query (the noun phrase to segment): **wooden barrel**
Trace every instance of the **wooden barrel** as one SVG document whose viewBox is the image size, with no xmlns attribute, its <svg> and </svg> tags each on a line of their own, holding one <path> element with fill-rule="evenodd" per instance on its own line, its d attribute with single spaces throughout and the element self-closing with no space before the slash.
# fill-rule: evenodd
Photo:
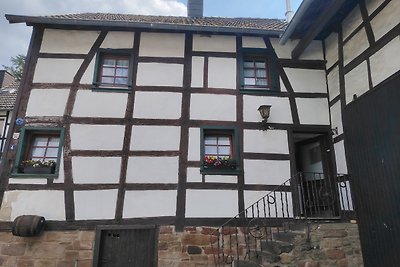
<svg viewBox="0 0 400 267">
<path fill-rule="evenodd" d="M 33 215 L 21 215 L 23 216 L 18 216 L 14 221 L 12 227 L 12 231 L 13 235 L 18 236 L 27 237 L 36 236 L 40 234 L 44 227 L 45 219 L 44 217 Z"/>
</svg>

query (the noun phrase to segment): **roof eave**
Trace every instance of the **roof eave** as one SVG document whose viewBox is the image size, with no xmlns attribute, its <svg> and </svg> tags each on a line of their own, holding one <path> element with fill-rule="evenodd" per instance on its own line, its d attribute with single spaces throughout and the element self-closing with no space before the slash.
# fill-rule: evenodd
<svg viewBox="0 0 400 267">
<path fill-rule="evenodd" d="M 187 25 L 181 24 L 156 23 L 136 22 L 111 21 L 70 19 L 65 19 L 45 17 L 23 16 L 6 14 L 5 16 L 9 23 L 26 23 L 29 27 L 36 24 L 49 25 L 79 26 L 94 27 L 108 27 L 131 28 L 149 29 L 158 30 L 190 31 L 198 32 L 215 33 L 241 34 L 262 35 L 266 35 L 280 37 L 284 31 L 282 30 L 268 30 L 249 28 L 222 27 L 216 26 Z"/>
</svg>

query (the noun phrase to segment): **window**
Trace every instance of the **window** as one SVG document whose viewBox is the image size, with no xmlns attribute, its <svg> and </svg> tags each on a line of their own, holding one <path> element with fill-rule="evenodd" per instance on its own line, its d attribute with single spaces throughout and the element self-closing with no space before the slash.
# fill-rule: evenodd
<svg viewBox="0 0 400 267">
<path fill-rule="evenodd" d="M 237 173 L 238 169 L 238 141 L 236 131 L 235 129 L 229 129 L 217 127 L 206 127 L 201 129 L 201 154 L 202 160 L 201 171 L 208 174 L 232 174 Z"/>
<path fill-rule="evenodd" d="M 18 176 L 33 176 L 40 175 L 42 178 L 44 174 L 47 177 L 58 176 L 62 148 L 63 134 L 63 129 L 57 128 L 23 127 L 21 131 L 13 175 Z"/>
<path fill-rule="evenodd" d="M 279 78 L 277 74 L 276 58 L 274 54 L 271 50 L 267 49 L 242 49 L 243 55 L 242 59 L 240 63 L 241 71 L 241 92 L 247 93 L 252 92 L 266 92 L 279 91 Z"/>
<path fill-rule="evenodd" d="M 130 50 L 113 49 L 99 50 L 101 51 L 97 55 L 95 72 L 94 79 L 93 83 L 95 87 L 92 89 L 103 90 L 126 91 L 131 89 L 132 81 L 132 73 L 133 65 L 132 54 Z"/>
</svg>

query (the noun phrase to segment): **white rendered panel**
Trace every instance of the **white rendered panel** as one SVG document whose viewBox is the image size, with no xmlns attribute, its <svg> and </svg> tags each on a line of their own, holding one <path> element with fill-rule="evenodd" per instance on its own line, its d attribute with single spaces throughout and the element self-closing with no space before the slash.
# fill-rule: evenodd
<svg viewBox="0 0 400 267">
<path fill-rule="evenodd" d="M 324 58 L 323 52 L 322 41 L 318 40 L 313 40 L 307 47 L 304 51 L 300 56 L 299 59 L 310 60 L 323 60 Z"/>
<path fill-rule="evenodd" d="M 354 8 L 347 16 L 343 21 L 342 23 L 343 27 L 343 39 L 346 39 L 363 21 L 362 16 L 360 10 L 360 6 L 358 5 L 357 4 Z"/>
<path fill-rule="evenodd" d="M 74 191 L 75 209 L 75 219 L 77 220 L 114 219 L 118 192 L 118 190 L 102 190 L 80 191 Z"/>
<path fill-rule="evenodd" d="M 327 76 L 328 87 L 329 97 L 331 101 L 333 99 L 340 94 L 340 89 L 339 70 L 337 66 L 335 68 L 331 70 L 331 71 Z"/>
<path fill-rule="evenodd" d="M 229 218 L 235 216 L 238 212 L 238 195 L 237 191 L 231 190 L 187 190 L 186 195 L 186 217 L 227 217 Z"/>
<path fill-rule="evenodd" d="M 71 148 L 78 150 L 122 150 L 125 127 L 121 125 L 94 125 L 72 124 L 71 127 Z"/>
<path fill-rule="evenodd" d="M 208 87 L 213 88 L 217 88 L 236 89 L 236 58 L 225 58 L 209 57 L 208 74 Z"/>
<path fill-rule="evenodd" d="M 178 151 L 180 142 L 180 127 L 176 126 L 133 126 L 132 131 L 130 150 L 138 151 Z"/>
<path fill-rule="evenodd" d="M 189 128 L 189 137 L 188 156 L 188 160 L 191 161 L 199 161 L 200 159 L 200 129 L 198 128 Z"/>
<path fill-rule="evenodd" d="M 290 178 L 290 160 L 250 160 L 244 159 L 245 184 L 258 184 L 277 185 L 281 184 Z"/>
<path fill-rule="evenodd" d="M 381 37 L 392 29 L 397 25 L 400 23 L 400 1 L 398 0 L 391 0 L 387 5 L 371 22 L 371 24 L 374 34 L 376 40 L 380 39 Z"/>
<path fill-rule="evenodd" d="M 366 33 L 365 28 L 361 28 L 349 41 L 345 43 L 343 48 L 344 56 L 344 65 L 346 65 L 359 55 L 369 47 L 369 44 Z"/>
<path fill-rule="evenodd" d="M 328 125 L 330 124 L 329 115 L 329 106 L 327 98 L 296 98 L 297 109 L 301 125 L 302 124 L 309 124 Z"/>
<path fill-rule="evenodd" d="M 280 58 L 291 58 L 291 53 L 299 41 L 300 40 L 294 40 L 290 39 L 285 43 L 287 44 L 283 45 L 279 44 L 279 38 L 270 38 L 271 43 L 279 59 Z"/>
<path fill-rule="evenodd" d="M 236 121 L 236 96 L 226 95 L 200 94 L 191 94 L 190 119 L 195 120 L 211 120 L 232 121 Z"/>
<path fill-rule="evenodd" d="M 124 203 L 123 218 L 153 217 L 166 216 L 175 216 L 176 212 L 176 208 L 177 190 L 156 190 L 138 191 L 126 191 L 125 194 Z"/>
<path fill-rule="evenodd" d="M 126 94 L 106 92 L 96 92 L 89 90 L 78 90 L 72 114 L 72 116 L 77 117 L 92 117 L 115 118 L 123 118 L 125 115 L 128 95 Z"/>
<path fill-rule="evenodd" d="M 200 168 L 199 168 L 189 167 L 191 168 L 187 168 L 187 182 L 202 182 L 202 174 L 200 172 Z"/>
<path fill-rule="evenodd" d="M 338 34 L 336 33 L 331 33 L 325 40 L 326 59 L 327 61 L 326 67 L 329 68 L 335 63 L 338 61 Z"/>
<path fill-rule="evenodd" d="M 90 63 L 88 67 L 82 77 L 80 83 L 83 84 L 91 85 L 93 84 L 93 80 L 94 74 L 95 64 L 96 58 L 94 57 Z"/>
<path fill-rule="evenodd" d="M 119 49 L 131 49 L 133 48 L 134 38 L 134 32 L 119 32 L 113 31 L 115 32 L 108 32 L 106 37 L 102 43 L 100 48 Z"/>
<path fill-rule="evenodd" d="M 47 28 L 44 32 L 43 39 L 41 45 L 40 52 L 45 53 L 54 53 L 87 54 L 93 45 L 97 38 L 100 32 L 94 31 L 70 30 L 49 29 Z"/>
<path fill-rule="evenodd" d="M 337 172 L 341 174 L 347 174 L 347 164 L 345 154 L 344 141 L 342 141 L 334 144 L 335 154 L 336 164 L 337 168 Z"/>
<path fill-rule="evenodd" d="M 194 36 L 193 34 L 193 51 L 202 51 L 223 52 L 236 52 L 236 38 L 235 36 L 213 35 L 199 35 L 195 34 Z"/>
<path fill-rule="evenodd" d="M 244 130 L 244 142 L 243 146 L 244 152 L 261 153 L 278 153 L 287 154 L 289 153 L 288 144 L 287 131 L 283 130 L 269 130 L 265 131 L 255 130 Z"/>
<path fill-rule="evenodd" d="M 192 57 L 192 75 L 191 86 L 194 87 L 203 87 L 204 75 L 204 57 Z"/>
<path fill-rule="evenodd" d="M 65 89 L 33 89 L 30 94 L 29 101 L 27 107 L 26 116 L 63 116 L 69 94 L 70 90 Z"/>
<path fill-rule="evenodd" d="M 271 204 L 274 200 L 274 194 L 270 194 L 269 196 L 266 196 L 267 192 L 265 191 L 254 191 L 244 190 L 244 197 L 245 207 L 248 207 L 259 201 L 260 215 L 262 217 L 276 217 L 280 218 L 285 217 L 293 217 L 293 207 L 292 194 L 289 192 L 281 192 L 277 191 L 275 194 L 276 199 L 276 203 L 268 205 L 268 199 Z M 265 197 L 265 215 L 264 212 L 264 204 L 263 200 L 259 200 Z M 251 216 L 251 209 L 250 214 Z"/>
<path fill-rule="evenodd" d="M 260 122 L 262 119 L 257 108 L 261 105 L 272 105 L 270 115 L 268 122 L 275 123 L 292 123 L 292 119 L 290 106 L 289 99 L 287 98 L 263 96 L 254 96 L 244 95 L 243 97 L 244 121 L 255 122 Z"/>
<path fill-rule="evenodd" d="M 137 86 L 169 86 L 182 87 L 183 83 L 183 64 L 178 64 L 156 63 L 139 63 L 137 73 Z"/>
<path fill-rule="evenodd" d="M 165 119 L 179 119 L 181 116 L 181 105 L 182 93 L 156 92 L 135 92 L 135 102 L 133 116 L 135 118 Z"/>
<path fill-rule="evenodd" d="M 185 38 L 185 34 L 165 33 L 156 33 L 142 32 L 141 35 L 139 52 L 139 56 L 164 57 L 184 57 Z"/>
<path fill-rule="evenodd" d="M 371 55 L 370 61 L 371 67 L 371 71 L 373 86 L 377 85 L 389 77 L 400 69 L 400 41 L 399 37 L 396 37 L 380 50 L 372 56 Z"/>
<path fill-rule="evenodd" d="M 312 70 L 293 68 L 284 68 L 285 73 L 286 73 L 293 88 L 294 92 L 320 93 L 327 93 L 326 83 L 326 79 L 325 70 Z"/>
<path fill-rule="evenodd" d="M 257 37 L 243 36 L 242 39 L 242 47 L 249 48 L 266 48 L 266 46 L 263 38 L 261 37 Z"/>
<path fill-rule="evenodd" d="M 338 135 L 342 134 L 343 132 L 342 120 L 341 107 L 341 103 L 342 102 L 338 101 L 331 107 L 331 121 L 332 129 L 338 128 Z"/>
<path fill-rule="evenodd" d="M 126 179 L 128 183 L 178 183 L 178 164 L 179 162 L 178 157 L 130 157 L 128 161 L 127 175 L 127 179 Z"/>
<path fill-rule="evenodd" d="M 47 179 L 46 177 L 40 178 L 34 177 L 36 178 L 25 178 L 24 176 L 24 179 L 18 178 L 10 178 L 9 180 L 9 184 L 47 184 Z"/>
<path fill-rule="evenodd" d="M 366 5 L 368 12 L 369 16 L 370 15 L 386 0 L 366 0 Z"/>
<path fill-rule="evenodd" d="M 346 104 L 350 103 L 353 99 L 353 95 L 361 96 L 362 95 L 367 91 L 369 90 L 368 75 L 367 65 L 366 61 L 364 61 L 351 71 L 345 75 L 345 88 L 346 100 Z"/>
<path fill-rule="evenodd" d="M 33 82 L 36 83 L 72 83 L 73 79 L 77 72 L 83 61 L 82 59 L 61 59 L 43 58 L 39 58 L 36 67 Z"/>
<path fill-rule="evenodd" d="M 24 215 L 39 215 L 44 217 L 48 220 L 53 220 L 60 221 L 65 220 L 64 191 L 50 191 L 44 190 L 30 191 L 26 190 L 22 191 L 17 190 L 13 191 L 6 191 L 3 200 L 0 211 L 0 220 L 13 221 L 17 216 Z"/>
<path fill-rule="evenodd" d="M 74 183 L 79 184 L 104 184 L 119 183 L 121 166 L 121 157 L 72 157 L 72 167 L 73 171 Z"/>
<path fill-rule="evenodd" d="M 219 175 L 205 175 L 205 182 L 212 183 L 235 183 L 235 185 L 238 181 L 238 180 L 237 176 Z"/>
</svg>

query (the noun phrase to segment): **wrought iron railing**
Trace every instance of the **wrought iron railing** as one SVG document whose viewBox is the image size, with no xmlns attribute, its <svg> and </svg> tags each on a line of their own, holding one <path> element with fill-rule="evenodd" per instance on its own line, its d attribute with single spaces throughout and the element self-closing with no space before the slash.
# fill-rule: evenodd
<svg viewBox="0 0 400 267">
<path fill-rule="evenodd" d="M 339 175 L 333 179 L 322 173 L 301 172 L 297 174 L 269 192 L 235 216 L 227 221 L 213 232 L 210 237 L 210 243 L 214 256 L 215 266 L 226 266 L 230 265 L 239 266 L 241 262 L 251 259 L 254 255 L 257 256 L 257 251 L 262 251 L 262 247 L 261 243 L 268 244 L 268 242 L 272 242 L 279 233 L 287 231 L 288 223 L 298 220 L 337 219 L 343 218 L 347 219 L 353 208 L 350 187 L 347 175 Z"/>
</svg>

